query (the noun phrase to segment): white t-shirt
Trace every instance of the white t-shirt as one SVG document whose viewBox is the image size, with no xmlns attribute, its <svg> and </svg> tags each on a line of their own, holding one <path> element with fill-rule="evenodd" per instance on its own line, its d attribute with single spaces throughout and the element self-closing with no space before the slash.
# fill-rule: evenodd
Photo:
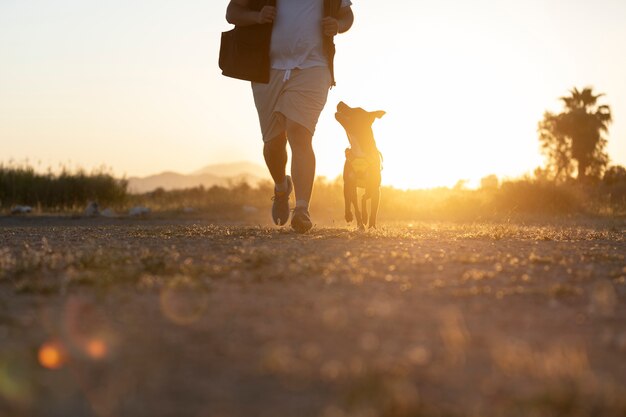
<svg viewBox="0 0 626 417">
<path fill-rule="evenodd" d="M 322 20 L 324 0 L 276 0 L 277 14 L 273 24 L 273 28 L 270 51 L 271 65 L 273 69 L 288 70 L 298 68 L 302 69 L 328 65 L 323 48 Z M 342 0 L 341 7 L 348 7 L 353 3 L 349 0 Z"/>
</svg>

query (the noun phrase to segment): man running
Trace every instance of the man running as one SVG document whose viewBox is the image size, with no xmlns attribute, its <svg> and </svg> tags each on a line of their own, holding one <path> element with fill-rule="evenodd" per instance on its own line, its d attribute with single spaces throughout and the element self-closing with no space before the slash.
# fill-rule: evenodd
<svg viewBox="0 0 626 417">
<path fill-rule="evenodd" d="M 291 221 L 291 226 L 297 233 L 304 233 L 311 229 L 312 223 L 308 209 L 314 181 L 316 160 L 312 145 L 312 138 L 321 112 L 326 102 L 329 88 L 334 84 L 334 48 L 333 37 L 350 29 L 354 20 L 350 0 L 278 0 L 274 1 L 254 0 L 230 0 L 226 16 L 227 21 L 238 26 L 245 26 L 272 23 L 270 47 L 270 78 L 267 84 L 252 82 L 252 90 L 259 118 L 264 144 L 264 158 L 275 184 L 272 211 L 273 222 L 281 226 L 287 223 L 290 213 L 289 201 L 291 192 L 295 190 L 296 204 Z M 286 175 L 287 153 L 287 142 L 292 150 L 291 176 Z"/>
</svg>

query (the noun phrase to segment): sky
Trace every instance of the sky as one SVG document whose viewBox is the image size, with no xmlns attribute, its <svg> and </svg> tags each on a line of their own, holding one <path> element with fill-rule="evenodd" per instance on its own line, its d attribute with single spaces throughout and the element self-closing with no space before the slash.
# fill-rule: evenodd
<svg viewBox="0 0 626 417">
<path fill-rule="evenodd" d="M 511 178 L 528 173 L 543 163 L 535 129 L 545 110 L 560 111 L 559 99 L 572 88 L 590 86 L 606 95 L 602 102 L 611 106 L 614 120 L 609 132 L 608 152 L 613 164 L 626 165 L 626 62 L 622 43 L 626 37 L 626 3 L 622 0 L 472 0 L 352 0 L 356 23 L 348 33 L 337 36 L 336 85 L 330 92 L 314 138 L 319 175 L 335 178 L 342 170 L 347 137 L 334 118 L 335 104 L 342 100 L 352 106 L 388 112 L 373 125 L 377 143 L 384 156 L 383 183 L 401 188 L 451 186 L 462 178 L 474 184 L 489 173 Z M 224 18 L 227 0 L 108 0 L 0 0 L 0 162 L 26 162 L 42 170 L 63 166 L 93 169 L 104 166 L 118 176 L 141 176 L 167 171 L 190 173 L 206 165 L 246 160 L 263 164 L 260 131 L 249 83 L 223 77 L 217 65 L 220 33 L 231 28 Z"/>
</svg>

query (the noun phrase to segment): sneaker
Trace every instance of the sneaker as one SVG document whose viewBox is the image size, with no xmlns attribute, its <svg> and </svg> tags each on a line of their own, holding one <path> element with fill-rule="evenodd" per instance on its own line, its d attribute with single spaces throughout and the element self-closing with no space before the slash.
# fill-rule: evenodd
<svg viewBox="0 0 626 417">
<path fill-rule="evenodd" d="M 307 232 L 312 228 L 312 224 L 309 213 L 307 208 L 303 207 L 295 207 L 293 215 L 291 222 L 292 229 L 298 233 L 302 234 Z"/>
<path fill-rule="evenodd" d="M 282 226 L 286 224 L 289 219 L 290 212 L 289 201 L 290 195 L 293 189 L 293 184 L 290 176 L 286 174 L 287 186 L 287 191 L 283 192 L 277 191 L 275 188 L 274 192 L 272 210 L 272 217 L 275 224 Z"/>
</svg>

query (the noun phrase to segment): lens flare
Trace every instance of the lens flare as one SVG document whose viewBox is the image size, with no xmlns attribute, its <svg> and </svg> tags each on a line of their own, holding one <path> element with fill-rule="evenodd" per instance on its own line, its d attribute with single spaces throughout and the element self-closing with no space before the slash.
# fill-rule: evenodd
<svg viewBox="0 0 626 417">
<path fill-rule="evenodd" d="M 102 340 L 98 339 L 93 339 L 88 341 L 86 345 L 86 351 L 89 357 L 95 360 L 99 360 L 104 359 L 107 355 L 108 351 L 106 343 Z"/>
<path fill-rule="evenodd" d="M 32 403 L 34 395 L 34 389 L 33 385 L 34 377 L 34 373 L 32 357 L 21 352 L 19 353 L 0 353 L 0 410 L 3 410 L 3 405 L 16 406 L 20 408 L 27 409 Z"/>
<path fill-rule="evenodd" d="M 191 324 L 199 319 L 207 308 L 208 302 L 206 291 L 197 281 L 185 276 L 177 276 L 164 287 L 161 293 L 160 302 L 162 312 L 165 317 L 176 324 L 181 325 L 187 325 Z"/>
<path fill-rule="evenodd" d="M 38 358 L 40 365 L 47 369 L 56 370 L 62 368 L 66 362 L 67 358 L 64 347 L 57 341 L 49 341 L 42 344 L 38 352 Z"/>
<path fill-rule="evenodd" d="M 64 310 L 63 333 L 64 339 L 72 355 L 78 355 L 93 360 L 101 360 L 111 355 L 111 351 L 115 349 L 116 337 L 104 311 L 89 299 L 81 297 L 72 297 L 67 300 Z"/>
</svg>

